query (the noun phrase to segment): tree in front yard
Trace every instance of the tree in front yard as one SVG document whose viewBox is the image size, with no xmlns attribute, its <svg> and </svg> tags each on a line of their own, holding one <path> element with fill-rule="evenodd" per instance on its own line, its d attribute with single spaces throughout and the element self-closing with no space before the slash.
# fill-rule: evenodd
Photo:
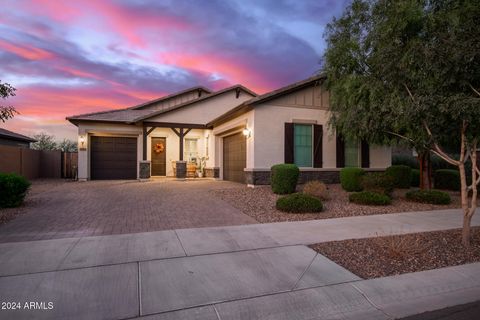
<svg viewBox="0 0 480 320">
<path fill-rule="evenodd" d="M 461 178 L 462 208 L 464 213 L 463 244 L 468 246 L 470 239 L 470 223 L 476 208 L 477 188 L 480 172 L 476 161 L 480 128 L 480 29 L 477 24 L 480 8 L 474 0 L 458 1 L 400 1 L 386 0 L 372 1 L 356 0 L 346 10 L 342 17 L 329 24 L 326 33 L 328 47 L 325 54 L 325 70 L 331 97 L 332 118 L 330 124 L 347 138 L 366 139 L 375 143 L 391 143 L 402 140 L 416 149 L 419 154 L 427 155 L 432 152 L 459 169 Z M 444 149 L 457 144 L 460 150 L 458 159 L 451 156 Z M 471 175 L 472 186 L 467 185 L 465 166 L 470 160 L 472 166 Z M 471 190 L 472 198 L 467 196 Z"/>
<path fill-rule="evenodd" d="M 14 115 L 18 113 L 14 107 L 12 106 L 1 106 L 0 104 L 0 119 L 3 123 L 4 122 L 9 119 L 14 117 Z M 15 96 L 15 92 L 16 90 L 14 87 L 7 83 L 2 83 L 0 80 L 0 97 L 3 99 L 8 99 L 6 98 Z"/>
</svg>

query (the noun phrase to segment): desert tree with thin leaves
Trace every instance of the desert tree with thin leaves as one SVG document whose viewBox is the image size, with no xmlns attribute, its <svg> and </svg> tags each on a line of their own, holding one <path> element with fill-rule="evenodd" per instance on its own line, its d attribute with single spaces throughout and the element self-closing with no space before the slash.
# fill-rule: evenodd
<svg viewBox="0 0 480 320">
<path fill-rule="evenodd" d="M 480 29 L 478 23 L 480 8 L 476 0 L 438 0 L 434 1 L 402 0 L 354 0 L 339 19 L 334 19 L 326 28 L 327 48 L 324 59 L 324 71 L 327 76 L 327 85 L 330 91 L 332 115 L 330 121 L 330 127 L 349 139 L 365 139 L 373 143 L 391 144 L 402 140 L 421 154 L 433 153 L 459 169 L 461 180 L 461 199 L 463 214 L 462 243 L 468 247 L 470 243 L 471 221 L 477 207 L 477 185 L 480 181 L 480 170 L 477 164 L 480 134 Z M 453 156 L 444 150 L 458 147 L 458 156 Z M 470 162 L 472 170 L 468 172 L 465 165 Z"/>
<path fill-rule="evenodd" d="M 18 113 L 14 107 L 12 106 L 6 106 L 0 105 L 0 121 L 4 122 L 9 119 L 13 118 Z M 13 86 L 8 83 L 2 83 L 0 80 L 0 97 L 3 99 L 7 99 L 7 98 L 15 96 L 15 91 L 17 90 Z"/>
</svg>

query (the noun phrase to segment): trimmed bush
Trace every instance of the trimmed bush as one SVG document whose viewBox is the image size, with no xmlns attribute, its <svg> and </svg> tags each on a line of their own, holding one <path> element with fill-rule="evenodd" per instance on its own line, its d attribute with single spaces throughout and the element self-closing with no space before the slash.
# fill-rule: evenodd
<svg viewBox="0 0 480 320">
<path fill-rule="evenodd" d="M 460 190 L 461 186 L 460 180 L 460 176 L 459 171 L 450 169 L 440 169 L 436 171 L 435 170 L 434 181 L 434 187 L 437 189 L 455 190 L 456 191 Z"/>
<path fill-rule="evenodd" d="M 309 213 L 320 212 L 323 210 L 323 206 L 322 201 L 317 198 L 311 196 L 306 194 L 300 193 L 295 193 L 278 198 L 276 204 L 276 208 L 281 211 L 292 213 Z"/>
<path fill-rule="evenodd" d="M 7 174 L 3 173 L 0 173 L 0 207 L 6 208 L 9 207 L 16 207 L 21 205 L 27 193 L 30 186 L 30 182 L 22 176 L 12 173 Z"/>
<path fill-rule="evenodd" d="M 419 167 L 418 161 L 415 156 L 409 155 L 392 155 L 392 165 L 405 165 L 410 167 L 413 169 L 418 169 Z"/>
<path fill-rule="evenodd" d="M 394 178 L 384 173 L 368 173 L 361 177 L 361 185 L 363 190 L 382 194 L 386 195 L 390 197 L 394 189 Z"/>
<path fill-rule="evenodd" d="M 406 189 L 410 188 L 411 180 L 411 168 L 407 166 L 403 165 L 394 165 L 389 167 L 388 167 L 385 172 L 389 176 L 393 177 L 394 181 L 394 186 L 398 188 L 402 188 Z"/>
<path fill-rule="evenodd" d="M 349 201 L 357 204 L 368 205 L 388 205 L 392 202 L 391 201 L 390 197 L 386 195 L 374 192 L 367 191 L 364 191 L 360 192 L 356 192 L 349 195 Z"/>
<path fill-rule="evenodd" d="M 271 183 L 272 191 L 277 194 L 289 194 L 295 192 L 300 172 L 298 167 L 294 164 L 278 164 L 271 167 Z"/>
<path fill-rule="evenodd" d="M 313 180 L 306 183 L 303 188 L 303 193 L 318 198 L 322 200 L 328 200 L 329 198 L 328 189 L 326 185 L 322 182 L 317 180 Z"/>
<path fill-rule="evenodd" d="M 414 187 L 419 187 L 420 185 L 420 170 L 418 169 L 412 169 L 411 182 L 411 186 Z"/>
<path fill-rule="evenodd" d="M 423 203 L 434 204 L 446 205 L 451 203 L 451 199 L 448 193 L 437 190 L 414 190 L 406 193 L 406 198 L 411 201 Z"/>
<path fill-rule="evenodd" d="M 363 190 L 362 189 L 362 187 L 360 183 L 361 178 L 365 173 L 365 172 L 362 168 L 348 167 L 350 168 L 345 168 L 341 169 L 340 174 L 340 182 L 343 189 L 349 192 L 354 192 Z"/>
</svg>

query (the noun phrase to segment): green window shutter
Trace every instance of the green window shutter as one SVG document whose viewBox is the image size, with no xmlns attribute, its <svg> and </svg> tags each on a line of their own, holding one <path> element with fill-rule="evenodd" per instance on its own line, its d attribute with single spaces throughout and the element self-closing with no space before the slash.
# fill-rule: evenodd
<svg viewBox="0 0 480 320">
<path fill-rule="evenodd" d="M 359 145 L 358 141 L 354 140 L 346 140 L 345 143 L 345 167 L 359 167 Z"/>
<path fill-rule="evenodd" d="M 299 167 L 313 167 L 313 138 L 312 125 L 308 125 L 294 124 L 294 163 Z"/>
</svg>

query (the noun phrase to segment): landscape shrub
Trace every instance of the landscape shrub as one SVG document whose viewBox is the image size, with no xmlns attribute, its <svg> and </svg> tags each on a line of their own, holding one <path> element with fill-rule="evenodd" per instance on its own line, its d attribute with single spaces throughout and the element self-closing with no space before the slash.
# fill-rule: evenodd
<svg viewBox="0 0 480 320">
<path fill-rule="evenodd" d="M 391 203 L 391 201 L 390 197 L 384 194 L 368 191 L 364 191 L 360 192 L 356 192 L 349 195 L 349 201 L 357 204 L 368 205 L 387 205 Z"/>
<path fill-rule="evenodd" d="M 392 193 L 394 189 L 394 178 L 384 173 L 374 172 L 376 173 L 368 173 L 362 176 L 360 182 L 361 180 L 361 186 L 363 190 L 383 194 L 391 197 Z"/>
<path fill-rule="evenodd" d="M 418 169 L 419 167 L 418 161 L 417 158 L 411 155 L 393 155 L 392 158 L 392 165 L 405 165 L 410 167 L 413 169 Z"/>
<path fill-rule="evenodd" d="M 306 183 L 303 188 L 303 193 L 307 194 L 320 199 L 323 200 L 328 200 L 329 198 L 328 189 L 326 185 L 322 182 L 317 180 L 313 180 Z"/>
<path fill-rule="evenodd" d="M 423 203 L 434 204 L 446 205 L 451 203 L 451 198 L 448 193 L 437 190 L 413 190 L 406 193 L 406 198 L 411 201 Z"/>
<path fill-rule="evenodd" d="M 419 187 L 420 183 L 420 170 L 418 169 L 412 169 L 411 176 L 411 186 L 414 187 Z"/>
<path fill-rule="evenodd" d="M 289 194 L 295 192 L 300 172 L 298 167 L 294 164 L 278 164 L 271 167 L 271 183 L 272 191 L 277 194 Z"/>
<path fill-rule="evenodd" d="M 281 211 L 292 213 L 308 213 L 321 212 L 323 209 L 323 204 L 321 200 L 315 197 L 302 193 L 294 193 L 279 198 L 276 203 L 276 208 Z"/>
<path fill-rule="evenodd" d="M 0 173 L 0 207 L 6 208 L 9 207 L 16 207 L 21 205 L 27 193 L 30 186 L 30 182 L 22 176 L 12 173 Z"/>
<path fill-rule="evenodd" d="M 412 169 L 409 167 L 405 165 L 395 165 L 388 167 L 385 172 L 389 176 L 393 177 L 394 181 L 394 186 L 398 188 L 402 188 L 406 189 L 410 188 L 411 180 L 411 173 Z"/>
<path fill-rule="evenodd" d="M 456 191 L 460 190 L 461 186 L 460 180 L 460 176 L 459 171 L 450 169 L 440 169 L 436 171 L 435 170 L 434 179 L 434 187 L 437 189 L 455 190 Z"/>
<path fill-rule="evenodd" d="M 345 168 L 341 169 L 340 174 L 340 182 L 343 189 L 349 192 L 354 192 L 363 190 L 360 182 L 361 178 L 365 173 L 364 169 L 359 168 L 349 167 L 350 168 Z"/>
</svg>

